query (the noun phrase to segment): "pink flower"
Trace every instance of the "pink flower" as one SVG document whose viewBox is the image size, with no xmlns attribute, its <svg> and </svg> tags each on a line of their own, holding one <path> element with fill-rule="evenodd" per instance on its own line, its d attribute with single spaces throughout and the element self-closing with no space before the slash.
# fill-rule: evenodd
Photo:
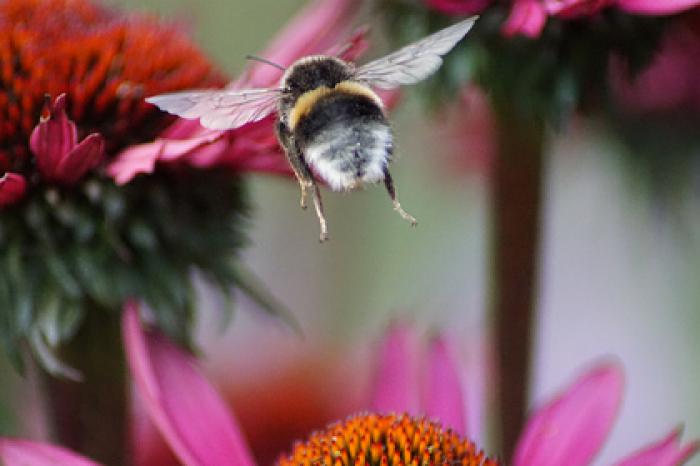
<svg viewBox="0 0 700 466">
<path fill-rule="evenodd" d="M 566 19 L 571 19 L 580 17 L 593 15 L 612 4 L 614 0 L 543 0 L 544 5 L 546 10 L 549 15 L 556 16 Z"/>
<path fill-rule="evenodd" d="M 545 25 L 547 18 L 547 13 L 541 0 L 514 0 L 509 16 L 503 24 L 501 30 L 504 36 L 511 37 L 517 35 L 522 35 L 529 38 L 535 38 L 540 35 Z"/>
<path fill-rule="evenodd" d="M 98 466 L 98 464 L 71 452 L 63 448 L 43 443 L 16 439 L 0 438 L 0 459 L 5 466 Z"/>
<path fill-rule="evenodd" d="M 0 80 L 0 177 L 7 172 L 23 175 L 25 183 L 19 191 L 30 191 L 37 185 L 45 182 L 62 185 L 73 185 L 100 164 L 106 153 L 110 155 L 136 141 L 150 140 L 172 119 L 145 103 L 142 94 L 161 93 L 195 87 L 216 85 L 223 82 L 207 61 L 178 28 L 142 15 L 125 15 L 90 0 L 45 0 L 41 1 L 9 0 L 0 3 L 0 54 L 3 64 L 14 63 L 18 66 L 4 66 Z M 2 206 L 17 198 L 18 182 L 9 177 L 14 187 L 2 186 Z M 43 99 L 44 95 L 57 96 L 54 102 Z M 79 142 L 78 136 L 87 136 Z"/>
<path fill-rule="evenodd" d="M 104 138 L 98 133 L 89 134 L 82 142 L 77 143 L 77 128 L 74 122 L 67 117 L 65 109 L 66 105 L 66 94 L 62 93 L 55 100 L 53 104 L 48 103 L 48 116 L 42 118 L 31 134 L 30 139 L 30 148 L 36 159 L 37 166 L 43 178 L 47 181 L 67 185 L 71 185 L 77 182 L 89 171 L 96 167 L 104 157 Z"/>
<path fill-rule="evenodd" d="M 26 190 L 26 180 L 22 175 L 15 173 L 8 172 L 0 177 L 0 208 L 13 204 L 22 198 Z"/>
<path fill-rule="evenodd" d="M 572 466 L 589 465 L 599 451 L 612 428 L 622 398 L 623 378 L 621 369 L 613 364 L 600 364 L 582 375 L 557 397 L 535 410 L 534 414 L 530 417 L 518 442 L 513 461 L 513 466 L 553 466 L 565 463 Z M 697 441 L 684 446 L 680 446 L 680 431 L 675 430 L 659 441 L 647 446 L 617 462 L 616 465 L 637 466 L 672 466 L 682 464 L 695 454 L 700 446 Z"/>
<path fill-rule="evenodd" d="M 469 394 L 458 370 L 453 351 L 447 339 L 442 336 L 433 339 L 424 351 L 411 326 L 396 323 L 389 330 L 383 340 L 377 356 L 378 365 L 369 406 L 373 412 L 407 412 L 411 414 L 440 419 L 441 423 L 464 436 L 472 437 L 476 434 L 469 422 L 469 416 L 478 418 L 477 411 L 471 411 L 467 405 Z"/>
<path fill-rule="evenodd" d="M 494 0 L 426 0 L 426 4 L 430 7 L 443 13 L 454 15 L 470 15 L 479 13 L 489 6 Z"/>
<path fill-rule="evenodd" d="M 154 142 L 133 146 L 122 152 L 108 167 L 108 172 L 118 184 L 125 184 L 141 173 L 153 173 L 157 164 L 185 164 L 202 168 L 222 166 L 242 171 L 256 171 L 291 174 L 291 170 L 277 142 L 273 128 L 275 117 L 271 116 L 259 121 L 234 130 L 218 131 L 205 129 L 196 121 L 178 120 Z M 338 52 L 337 43 L 349 35 L 348 19 L 356 9 L 353 0 L 325 0 L 315 2 L 296 17 L 261 55 L 266 58 L 283 66 L 287 66 L 299 58 L 310 54 Z M 281 77 L 282 71 L 268 65 L 255 63 L 241 78 L 229 84 L 230 89 L 267 87 L 275 85 Z M 346 58 L 353 58 L 365 47 L 364 32 L 353 37 L 343 55 Z"/>
<path fill-rule="evenodd" d="M 152 420 L 182 462 L 191 466 L 223 465 L 254 466 L 254 462 L 237 422 L 215 390 L 205 380 L 194 358 L 156 331 L 143 330 L 137 305 L 131 302 L 126 305 L 123 320 L 123 332 L 127 357 L 137 390 Z M 581 466 L 589 464 L 608 435 L 621 402 L 623 381 L 621 370 L 615 364 L 601 364 L 584 374 L 557 397 L 536 409 L 530 418 L 518 443 L 513 466 Z M 418 349 L 417 340 L 409 327 L 394 325 L 385 339 L 379 355 L 379 367 L 371 406 L 375 409 L 395 410 L 439 418 L 446 425 L 463 432 L 467 430 L 467 417 L 474 413 L 466 408 L 465 380 L 445 338 L 439 337 L 430 344 L 425 354 Z M 64 450 L 40 443 L 0 438 L 0 458 L 6 466 L 34 465 L 89 466 L 96 464 Z M 680 432 L 676 431 L 617 462 L 617 466 L 678 466 L 694 454 L 700 445 L 696 442 L 683 446 L 679 443 Z"/>
<path fill-rule="evenodd" d="M 616 6 L 623 11 L 630 13 L 644 15 L 666 15 L 675 14 L 695 7 L 700 5 L 700 0 L 616 0 Z"/>
<path fill-rule="evenodd" d="M 700 15 L 690 15 L 676 23 L 670 28 L 652 62 L 640 73 L 632 78 L 624 63 L 615 56 L 611 62 L 610 79 L 614 99 L 625 112 L 636 114 L 659 114 L 676 111 L 700 111 L 700 83 L 698 79 L 700 72 L 700 63 L 697 59 L 700 55 Z"/>
<path fill-rule="evenodd" d="M 606 8 L 613 6 L 628 13 L 647 15 L 669 15 L 690 9 L 700 4 L 700 0 L 513 0 L 510 14 L 502 26 L 502 33 L 508 37 L 519 35 L 531 38 L 538 38 L 546 23 L 548 16 L 554 16 L 564 19 L 573 19 L 594 15 Z"/>
<path fill-rule="evenodd" d="M 616 365 L 608 363 L 599 365 L 583 374 L 558 396 L 537 408 L 530 417 L 518 442 L 512 464 L 516 466 L 582 466 L 589 465 L 607 437 L 614 421 L 622 398 L 623 380 L 622 370 Z M 410 379 L 404 375 L 415 371 L 416 355 L 410 344 L 396 344 L 391 341 L 411 341 L 404 329 L 398 328 L 391 331 L 380 357 L 380 366 L 377 387 L 381 387 L 381 399 L 390 400 L 392 409 L 410 411 L 416 407 L 416 397 L 421 383 L 409 383 Z M 439 385 L 443 404 L 439 411 L 447 414 L 446 423 L 456 428 L 463 426 L 463 422 L 448 413 L 464 413 L 466 392 L 458 367 L 443 352 L 436 350 L 443 344 L 439 344 L 431 349 L 432 356 L 428 357 L 428 371 L 423 374 L 422 383 Z M 693 442 L 684 446 L 679 445 L 680 431 L 675 430 L 660 440 L 619 461 L 615 466 L 674 466 L 682 464 L 700 449 L 700 442 Z M 438 414 L 437 400 L 432 400 L 423 405 L 420 411 L 431 415 Z M 472 417 L 474 412 L 472 408 L 465 412 Z M 431 381 L 427 379 L 439 375 Z"/>
</svg>

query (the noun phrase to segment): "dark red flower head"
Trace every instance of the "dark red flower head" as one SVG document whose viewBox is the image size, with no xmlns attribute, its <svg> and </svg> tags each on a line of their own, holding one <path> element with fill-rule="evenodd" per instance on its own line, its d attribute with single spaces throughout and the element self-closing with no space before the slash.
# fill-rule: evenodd
<svg viewBox="0 0 700 466">
<path fill-rule="evenodd" d="M 29 139 L 40 118 L 47 94 L 54 98 L 65 93 L 67 116 L 76 123 L 78 140 L 96 132 L 103 136 L 107 153 L 112 153 L 131 144 L 151 140 L 172 120 L 143 101 L 143 96 L 188 88 L 222 85 L 224 80 L 214 72 L 210 64 L 179 29 L 144 16 L 125 16 L 114 10 L 86 0 L 10 0 L 0 2 L 0 176 L 8 171 L 26 174 L 31 169 Z"/>
</svg>

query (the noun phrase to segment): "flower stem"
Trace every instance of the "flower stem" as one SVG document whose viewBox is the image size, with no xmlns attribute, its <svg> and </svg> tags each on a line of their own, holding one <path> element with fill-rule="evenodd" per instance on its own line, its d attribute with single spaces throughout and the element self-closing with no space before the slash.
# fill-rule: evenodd
<svg viewBox="0 0 700 466">
<path fill-rule="evenodd" d="M 494 168 L 492 205 L 492 307 L 494 342 L 496 346 L 496 389 L 497 437 L 501 442 L 501 450 L 509 463 L 524 422 L 527 408 L 534 326 L 536 322 L 536 300 L 543 173 L 544 122 L 536 117 L 519 114 L 507 108 L 496 108 L 499 146 Z"/>
<path fill-rule="evenodd" d="M 48 417 L 52 436 L 59 443 L 92 459 L 107 465 L 128 465 L 127 430 L 128 411 L 126 374 L 120 330 L 119 312 L 101 308 L 92 304 L 79 331 L 70 342 L 60 347 L 58 354 L 61 360 L 82 373 L 82 381 L 78 382 L 54 377 L 45 373 L 43 386 Z"/>
</svg>

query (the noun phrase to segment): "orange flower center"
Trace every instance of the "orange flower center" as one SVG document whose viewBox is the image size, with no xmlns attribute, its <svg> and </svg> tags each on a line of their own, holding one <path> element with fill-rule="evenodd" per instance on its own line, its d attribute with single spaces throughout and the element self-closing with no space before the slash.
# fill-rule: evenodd
<svg viewBox="0 0 700 466">
<path fill-rule="evenodd" d="M 390 415 L 362 414 L 328 426 L 325 430 L 313 433 L 306 442 L 296 444 L 291 455 L 278 458 L 277 465 L 282 466 L 398 466 L 409 465 L 422 466 L 426 465 L 463 466 L 498 466 L 498 461 L 487 458 L 482 451 L 478 451 L 474 443 L 460 437 L 450 429 L 445 429 L 438 423 L 405 415 Z"/>
<path fill-rule="evenodd" d="M 67 92 L 68 115 L 78 126 L 81 138 L 92 132 L 99 132 L 106 138 L 108 154 L 127 145 L 153 139 L 171 119 L 143 101 L 144 96 L 195 87 L 211 87 L 224 83 L 200 52 L 179 29 L 144 16 L 126 15 L 87 0 L 7 0 L 0 3 L 0 169 L 19 168 L 21 158 L 28 153 L 28 137 L 39 120 L 46 93 L 54 98 L 61 93 Z"/>
</svg>

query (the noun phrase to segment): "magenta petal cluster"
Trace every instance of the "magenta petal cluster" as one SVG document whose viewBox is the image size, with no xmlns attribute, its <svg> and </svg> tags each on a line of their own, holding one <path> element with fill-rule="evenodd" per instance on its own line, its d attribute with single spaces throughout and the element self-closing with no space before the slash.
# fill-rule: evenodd
<svg viewBox="0 0 700 466">
<path fill-rule="evenodd" d="M 557 466 L 563 464 L 574 466 L 589 466 L 611 431 L 621 402 L 623 386 L 623 377 L 621 369 L 615 364 L 605 363 L 597 366 L 582 375 L 557 397 L 535 410 L 526 425 L 517 445 L 513 462 L 513 466 Z M 616 463 L 617 465 L 634 466 L 674 466 L 681 465 L 697 452 L 700 445 L 697 441 L 684 446 L 680 445 L 680 431 L 675 430 L 659 442 L 649 445 Z"/>
<path fill-rule="evenodd" d="M 571 388 L 543 406 L 528 421 L 516 449 L 513 463 L 517 465 L 540 465 L 544 466 L 562 464 L 580 465 L 589 464 L 606 439 L 615 419 L 621 403 L 623 386 L 623 374 L 617 365 L 604 364 L 588 372 L 572 384 Z"/>
<path fill-rule="evenodd" d="M 502 26 L 501 31 L 504 36 L 509 37 L 520 35 L 530 38 L 535 38 L 539 36 L 546 23 L 547 17 L 547 13 L 541 0 L 514 0 L 510 14 Z"/>
<path fill-rule="evenodd" d="M 544 5 L 546 10 L 549 15 L 557 16 L 562 18 L 569 19 L 592 15 L 597 13 L 606 7 L 610 6 L 614 0 L 544 0 Z"/>
<path fill-rule="evenodd" d="M 700 0 L 616 0 L 616 6 L 620 9 L 629 13 L 644 15 L 669 15 L 679 13 L 700 5 Z"/>
<path fill-rule="evenodd" d="M 291 174 L 291 170 L 279 147 L 273 128 L 275 117 L 271 116 L 258 122 L 228 131 L 217 131 L 205 129 L 196 121 L 178 120 L 156 141 L 131 147 L 122 152 L 108 167 L 108 173 L 119 184 L 127 183 L 137 175 L 152 173 L 157 164 L 184 164 L 201 168 L 224 166 L 243 173 L 247 171 Z M 348 20 L 355 10 L 355 0 L 318 0 L 302 11 L 260 55 L 280 65 L 287 66 L 303 56 L 327 52 L 341 40 L 347 38 L 350 32 Z M 270 87 L 276 85 L 280 79 L 282 72 L 278 69 L 265 64 L 255 63 L 241 78 L 229 84 L 230 89 Z M 364 39 L 353 37 L 343 56 L 354 56 L 365 47 Z"/>
<path fill-rule="evenodd" d="M 594 15 L 607 7 L 612 7 L 631 14 L 662 16 L 676 14 L 700 5 L 700 0 L 511 0 L 510 13 L 502 25 L 501 30 L 505 37 L 521 36 L 536 39 L 543 30 L 549 16 L 554 16 L 564 19 L 572 19 Z M 488 0 L 424 0 L 428 7 L 446 14 L 455 15 L 464 15 L 480 13 L 495 2 Z"/>
<path fill-rule="evenodd" d="M 0 438 L 0 464 L 7 466 L 98 466 L 98 463 L 89 460 L 60 447 L 38 442 L 16 439 Z"/>
<path fill-rule="evenodd" d="M 13 204 L 18 201 L 23 197 L 26 190 L 26 179 L 21 175 L 16 173 L 6 172 L 0 179 L 0 208 Z"/>
<path fill-rule="evenodd" d="M 218 394 L 203 376 L 194 358 L 157 331 L 143 329 L 137 304 L 132 301 L 126 305 L 123 318 L 123 332 L 129 365 L 136 387 L 150 417 L 180 460 L 189 466 L 255 465 L 238 424 Z M 558 396 L 534 410 L 517 445 L 513 466 L 585 466 L 590 464 L 610 432 L 621 402 L 623 383 L 621 369 L 615 364 L 603 363 L 583 374 Z M 473 409 L 465 410 L 464 374 L 448 349 L 444 336 L 435 338 L 424 355 L 416 344 L 409 327 L 394 326 L 383 342 L 373 398 L 367 405 L 374 408 L 432 416 L 455 428 L 465 430 L 465 416 L 474 414 Z M 23 440 L 0 439 L 0 460 L 6 466 L 36 465 L 91 466 L 96 464 L 57 447 Z M 695 454 L 700 446 L 697 442 L 681 446 L 679 429 L 617 462 L 614 466 L 679 466 Z"/>
<path fill-rule="evenodd" d="M 66 112 L 66 93 L 59 95 L 53 103 L 48 103 L 49 116 L 43 117 L 30 136 L 30 149 L 35 157 L 37 166 L 44 180 L 58 184 L 71 185 L 77 182 L 89 171 L 96 167 L 104 157 L 104 138 L 98 133 L 93 133 L 89 135 L 79 143 L 76 124 L 68 118 Z"/>
<path fill-rule="evenodd" d="M 376 359 L 378 363 L 377 373 L 370 405 L 372 411 L 383 413 L 394 412 L 407 412 L 413 415 L 423 415 L 440 420 L 442 424 L 465 436 L 470 437 L 475 434 L 468 431 L 467 410 L 467 389 L 460 377 L 460 372 L 449 342 L 443 335 L 430 341 L 425 353 L 411 326 L 396 324 L 391 326 L 384 339 Z"/>
<path fill-rule="evenodd" d="M 144 330 L 141 324 L 138 306 L 134 301 L 126 304 L 123 322 L 123 334 L 128 363 L 139 394 L 149 415 L 176 455 L 187 465 L 213 465 L 233 464 L 243 466 L 254 465 L 253 460 L 237 422 L 229 412 L 225 403 L 202 375 L 195 359 L 171 342 L 159 332 Z"/>
<path fill-rule="evenodd" d="M 590 464 L 603 445 L 614 423 L 622 397 L 623 376 L 618 364 L 602 363 L 583 374 L 558 396 L 533 411 L 519 439 L 512 466 L 585 466 Z M 467 410 L 464 400 L 468 398 L 465 392 L 464 373 L 445 349 L 445 338 L 439 337 L 428 348 L 428 354 L 418 354 L 408 327 L 397 326 L 391 329 L 384 342 L 379 359 L 379 367 L 372 406 L 417 414 L 435 415 L 439 412 L 448 413 L 442 422 L 459 429 L 464 421 L 450 417 L 450 413 L 464 413 L 470 417 L 479 412 L 471 406 Z M 697 452 L 700 442 L 680 445 L 680 430 L 674 430 L 664 438 L 619 461 L 615 466 L 677 466 L 682 464 Z M 440 384 L 439 391 L 427 391 L 427 396 L 440 396 L 442 400 L 426 400 L 420 405 L 417 387 L 433 387 Z M 426 361 L 422 372 L 418 369 L 420 360 Z M 425 379 L 439 374 L 439 379 L 431 381 Z"/>
<path fill-rule="evenodd" d="M 428 6 L 443 13 L 458 15 L 470 15 L 479 13 L 491 4 L 494 0 L 426 0 Z"/>
</svg>

